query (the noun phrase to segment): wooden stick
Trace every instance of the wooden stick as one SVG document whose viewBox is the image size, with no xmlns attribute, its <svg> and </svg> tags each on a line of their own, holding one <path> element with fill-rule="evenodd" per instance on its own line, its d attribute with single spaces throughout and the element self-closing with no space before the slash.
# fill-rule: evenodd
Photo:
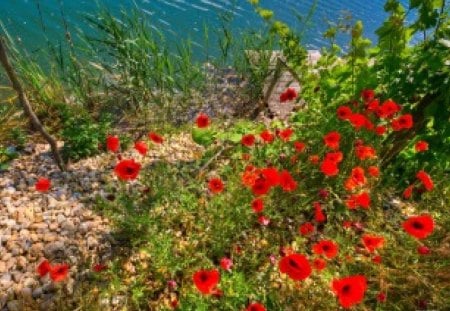
<svg viewBox="0 0 450 311">
<path fill-rule="evenodd" d="M 0 36 L 0 62 L 4 68 L 12 84 L 12 86 L 18 95 L 19 101 L 26 115 L 29 119 L 33 126 L 43 137 L 49 144 L 57 164 L 61 171 L 65 171 L 66 167 L 58 150 L 56 141 L 44 128 L 42 124 L 37 116 L 34 112 L 23 89 L 21 84 L 8 58 L 6 50 L 6 44 L 4 38 Z"/>
</svg>

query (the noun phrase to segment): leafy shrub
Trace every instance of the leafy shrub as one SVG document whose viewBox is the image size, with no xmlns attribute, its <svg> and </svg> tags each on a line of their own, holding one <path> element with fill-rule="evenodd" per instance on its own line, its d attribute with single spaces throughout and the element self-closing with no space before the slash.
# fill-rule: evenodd
<svg viewBox="0 0 450 311">
<path fill-rule="evenodd" d="M 64 141 L 64 146 L 62 152 L 63 155 L 66 160 L 70 159 L 76 161 L 96 154 L 101 150 L 101 146 L 104 142 L 106 138 L 108 130 L 110 129 L 110 122 L 109 117 L 106 116 L 102 118 L 97 122 L 93 120 L 87 115 L 82 115 L 78 116 L 72 115 L 65 115 L 63 123 L 64 126 L 61 132 L 61 137 Z"/>
</svg>

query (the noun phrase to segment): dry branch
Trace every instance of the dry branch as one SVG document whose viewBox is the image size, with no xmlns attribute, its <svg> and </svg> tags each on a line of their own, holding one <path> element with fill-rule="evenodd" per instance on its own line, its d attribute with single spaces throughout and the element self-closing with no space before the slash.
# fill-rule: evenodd
<svg viewBox="0 0 450 311">
<path fill-rule="evenodd" d="M 0 62 L 4 68 L 15 91 L 17 92 L 19 101 L 26 115 L 29 119 L 33 126 L 43 137 L 47 141 L 51 147 L 52 152 L 59 168 L 63 171 L 66 169 L 64 162 L 58 150 L 56 141 L 44 128 L 42 124 L 39 119 L 34 112 L 31 106 L 19 80 L 8 58 L 6 50 L 6 44 L 4 38 L 0 37 Z"/>
</svg>

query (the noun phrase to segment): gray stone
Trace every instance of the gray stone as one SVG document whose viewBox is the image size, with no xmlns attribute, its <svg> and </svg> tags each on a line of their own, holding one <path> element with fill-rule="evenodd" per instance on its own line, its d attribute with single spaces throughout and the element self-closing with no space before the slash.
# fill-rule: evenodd
<svg viewBox="0 0 450 311">
<path fill-rule="evenodd" d="M 43 294 L 43 289 L 42 287 L 38 287 L 34 289 L 32 293 L 32 297 L 35 299 L 40 298 Z"/>
<path fill-rule="evenodd" d="M 23 310 L 21 304 L 18 300 L 12 300 L 7 303 L 7 307 L 9 311 L 19 311 Z"/>
</svg>

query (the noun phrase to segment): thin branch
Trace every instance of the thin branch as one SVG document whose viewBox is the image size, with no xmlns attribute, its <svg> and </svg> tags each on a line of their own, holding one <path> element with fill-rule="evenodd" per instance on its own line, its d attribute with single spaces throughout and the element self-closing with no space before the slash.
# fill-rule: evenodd
<svg viewBox="0 0 450 311">
<path fill-rule="evenodd" d="M 58 150 L 56 141 L 44 128 L 42 124 L 37 116 L 34 112 L 30 104 L 22 86 L 8 58 L 6 50 L 6 44 L 4 38 L 0 36 L 0 62 L 4 68 L 11 82 L 12 86 L 18 95 L 19 101 L 25 113 L 29 119 L 35 129 L 40 132 L 43 137 L 49 144 L 57 164 L 61 171 L 65 171 L 66 167 Z"/>
</svg>

